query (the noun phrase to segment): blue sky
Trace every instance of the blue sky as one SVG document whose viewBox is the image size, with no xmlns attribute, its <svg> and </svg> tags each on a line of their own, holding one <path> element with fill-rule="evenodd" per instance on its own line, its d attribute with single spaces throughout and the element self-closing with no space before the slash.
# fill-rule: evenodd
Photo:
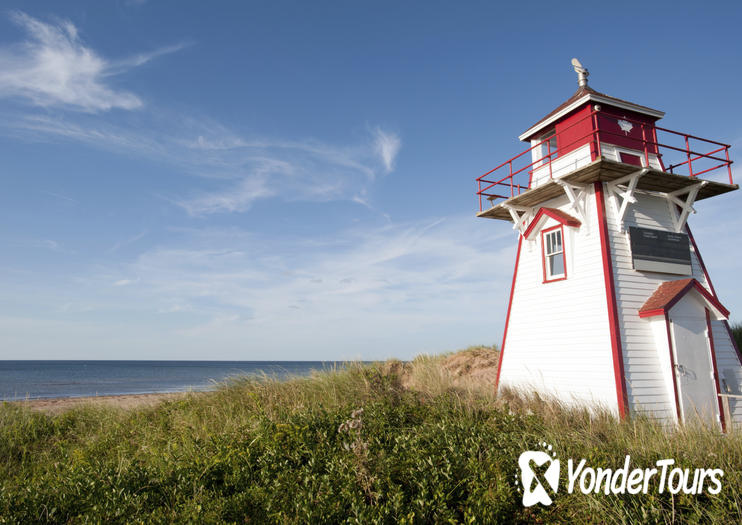
<svg viewBox="0 0 742 525">
<path fill-rule="evenodd" d="M 575 55 L 591 70 L 590 85 L 600 91 L 666 111 L 664 126 L 733 144 L 734 159 L 742 149 L 740 3 L 624 3 L 620 6 L 577 3 L 508 5 L 491 2 L 172 2 L 154 1 L 4 2 L 0 18 L 0 150 L 3 190 L 0 194 L 0 359 L 378 359 L 452 350 L 471 344 L 500 342 L 517 239 L 508 223 L 475 218 L 474 178 L 523 149 L 516 136 L 573 93 L 577 86 L 569 60 Z M 723 303 L 742 320 L 738 194 L 699 202 L 690 222 Z"/>
</svg>

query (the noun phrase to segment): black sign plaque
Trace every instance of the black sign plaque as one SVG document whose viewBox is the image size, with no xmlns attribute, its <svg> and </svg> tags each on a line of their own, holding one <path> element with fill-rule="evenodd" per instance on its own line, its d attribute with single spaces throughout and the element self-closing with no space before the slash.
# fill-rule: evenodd
<svg viewBox="0 0 742 525">
<path fill-rule="evenodd" d="M 687 275 L 692 274 L 689 236 L 687 234 L 637 227 L 629 227 L 630 244 L 634 269 L 638 270 Z"/>
</svg>

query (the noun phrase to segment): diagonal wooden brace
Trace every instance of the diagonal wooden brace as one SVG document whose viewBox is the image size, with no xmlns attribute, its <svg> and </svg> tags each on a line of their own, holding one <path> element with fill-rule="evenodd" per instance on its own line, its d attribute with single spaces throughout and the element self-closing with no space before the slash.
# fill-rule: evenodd
<svg viewBox="0 0 742 525">
<path fill-rule="evenodd" d="M 697 213 L 693 206 L 700 189 L 708 183 L 708 181 L 701 181 L 697 184 L 665 194 L 668 204 L 676 233 L 680 233 L 684 227 L 690 213 Z M 685 200 L 677 197 L 686 193 L 687 193 Z"/>
<path fill-rule="evenodd" d="M 587 186 L 579 184 L 571 183 L 557 179 L 553 181 L 562 187 L 569 201 L 570 209 L 573 209 L 582 221 L 586 222 L 584 201 L 587 194 L 586 190 Z"/>
<path fill-rule="evenodd" d="M 519 206 L 503 203 L 500 205 L 508 210 L 514 223 L 513 229 L 519 230 L 520 235 L 523 235 L 534 215 L 534 209 L 530 207 Z"/>
<path fill-rule="evenodd" d="M 606 184 L 609 193 L 613 195 L 614 209 L 616 213 L 617 221 L 623 231 L 623 220 L 629 204 L 637 203 L 634 194 L 640 178 L 648 172 L 648 168 L 643 168 L 625 176 Z M 618 188 L 626 184 L 626 189 Z M 620 205 L 617 203 L 620 198 Z"/>
</svg>

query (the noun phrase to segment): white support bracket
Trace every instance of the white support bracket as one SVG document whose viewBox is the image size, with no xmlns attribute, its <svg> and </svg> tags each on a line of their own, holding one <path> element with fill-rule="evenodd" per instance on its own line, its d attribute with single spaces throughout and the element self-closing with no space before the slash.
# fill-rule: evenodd
<svg viewBox="0 0 742 525">
<path fill-rule="evenodd" d="M 501 206 L 508 210 L 514 223 L 513 229 L 517 229 L 522 237 L 523 235 L 534 215 L 534 210 L 533 208 L 502 203 Z"/>
<path fill-rule="evenodd" d="M 582 221 L 586 223 L 586 209 L 585 202 L 587 194 L 587 186 L 585 185 L 572 183 L 557 179 L 553 181 L 562 187 L 569 201 L 570 209 L 573 209 Z"/>
<path fill-rule="evenodd" d="M 646 168 L 643 168 L 606 184 L 607 192 L 614 197 L 610 202 L 613 202 L 614 210 L 616 214 L 617 222 L 623 231 L 623 220 L 629 204 L 637 203 L 634 195 L 639 179 L 650 171 Z"/>
<path fill-rule="evenodd" d="M 680 233 L 686 223 L 690 213 L 697 213 L 693 206 L 700 189 L 709 182 L 704 180 L 695 185 L 684 188 L 665 194 L 670 211 L 676 233 Z M 687 192 L 685 200 L 677 198 Z"/>
</svg>

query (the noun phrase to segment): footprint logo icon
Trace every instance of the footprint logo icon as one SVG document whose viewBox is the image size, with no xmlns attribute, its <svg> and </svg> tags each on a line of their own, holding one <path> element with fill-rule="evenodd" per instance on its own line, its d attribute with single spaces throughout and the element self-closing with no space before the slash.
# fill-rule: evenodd
<svg viewBox="0 0 742 525">
<path fill-rule="evenodd" d="M 520 482 L 522 486 L 522 502 L 525 508 L 539 503 L 547 507 L 553 502 L 552 495 L 557 493 L 560 473 L 560 463 L 552 449 L 552 446 L 542 442 L 541 446 L 544 450 L 529 451 L 523 452 L 520 456 L 518 462 L 520 473 Z M 518 480 L 518 474 L 516 474 L 516 484 Z"/>
</svg>

